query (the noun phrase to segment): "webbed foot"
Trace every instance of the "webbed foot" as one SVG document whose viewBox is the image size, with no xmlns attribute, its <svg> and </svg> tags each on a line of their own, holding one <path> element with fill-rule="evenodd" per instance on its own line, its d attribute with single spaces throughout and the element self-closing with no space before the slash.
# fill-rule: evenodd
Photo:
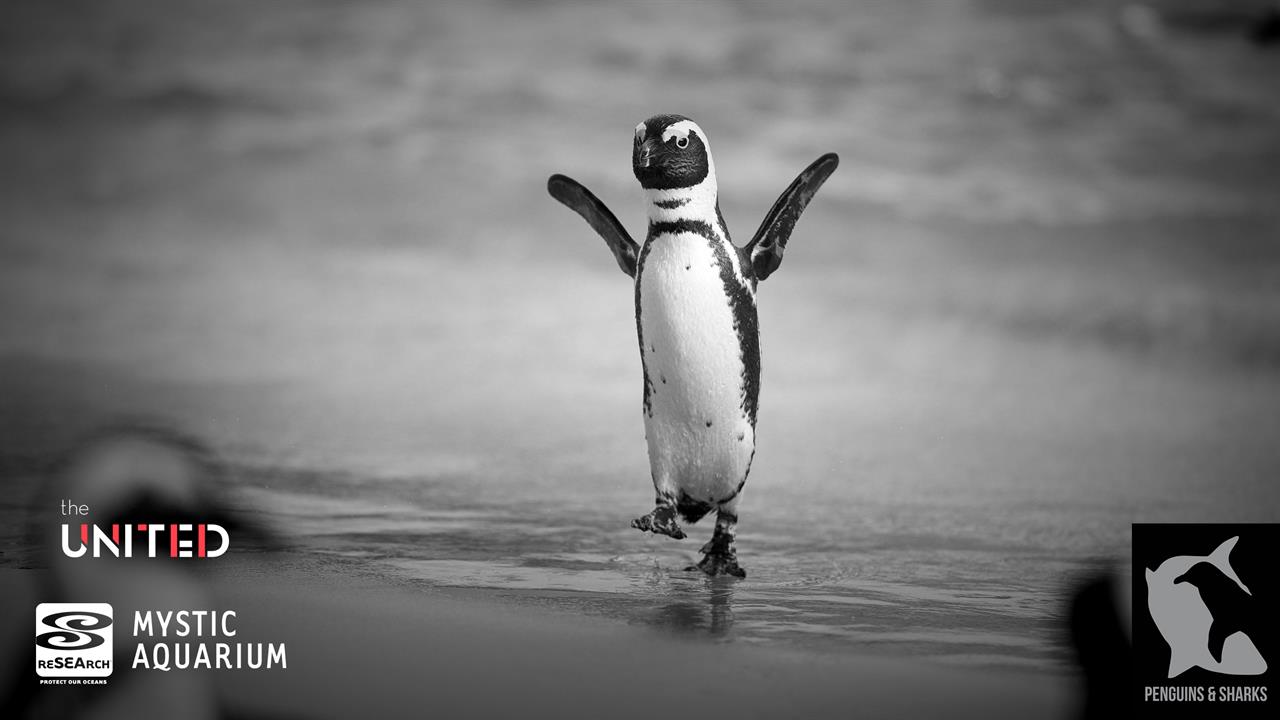
<svg viewBox="0 0 1280 720">
<path fill-rule="evenodd" d="M 698 564 L 687 567 L 686 571 L 699 570 L 712 577 L 727 575 L 740 578 L 746 578 L 746 571 L 737 562 L 736 555 L 732 551 L 728 553 L 717 553 L 713 552 L 707 553 Z"/>
<path fill-rule="evenodd" d="M 683 539 L 687 536 L 676 522 L 676 509 L 669 505 L 660 505 L 651 512 L 632 521 L 631 526 L 640 530 L 669 536 L 675 539 Z"/>
<path fill-rule="evenodd" d="M 740 578 L 746 578 L 746 571 L 738 564 L 734 544 L 737 516 L 732 512 L 723 508 L 718 512 L 716 525 L 712 538 L 699 550 L 705 555 L 697 565 L 689 566 L 686 570 L 700 570 L 712 577 L 727 575 Z"/>
</svg>

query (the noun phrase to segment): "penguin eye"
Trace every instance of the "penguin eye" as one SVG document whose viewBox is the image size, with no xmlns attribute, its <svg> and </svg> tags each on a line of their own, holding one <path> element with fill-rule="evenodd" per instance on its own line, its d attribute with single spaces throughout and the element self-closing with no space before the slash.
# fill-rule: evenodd
<svg viewBox="0 0 1280 720">
<path fill-rule="evenodd" d="M 689 140 L 687 136 L 685 137 L 681 137 L 676 139 L 676 146 L 682 149 L 686 148 L 689 144 Z"/>
</svg>

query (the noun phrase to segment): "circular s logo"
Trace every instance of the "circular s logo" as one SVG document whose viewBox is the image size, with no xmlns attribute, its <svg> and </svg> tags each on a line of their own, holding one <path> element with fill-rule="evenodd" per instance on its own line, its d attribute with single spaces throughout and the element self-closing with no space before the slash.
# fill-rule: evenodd
<svg viewBox="0 0 1280 720">
<path fill-rule="evenodd" d="M 37 676 L 49 678 L 98 678 L 110 676 L 113 666 L 113 624 L 114 612 L 112 606 L 106 603 L 42 603 L 37 606 L 35 616 L 35 651 Z"/>
<path fill-rule="evenodd" d="M 102 635 L 94 632 L 112 626 L 112 617 L 103 614 L 81 610 L 74 610 L 50 614 L 41 619 L 42 625 L 56 629 L 36 635 L 36 644 L 47 649 L 69 651 L 90 649 L 103 645 L 106 641 Z"/>
</svg>

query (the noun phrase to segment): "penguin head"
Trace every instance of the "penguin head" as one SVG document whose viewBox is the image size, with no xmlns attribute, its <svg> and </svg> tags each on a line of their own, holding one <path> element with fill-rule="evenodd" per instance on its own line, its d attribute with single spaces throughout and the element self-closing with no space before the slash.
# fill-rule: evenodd
<svg viewBox="0 0 1280 720">
<path fill-rule="evenodd" d="M 665 114 L 652 117 L 636 126 L 633 148 L 633 170 L 642 187 L 646 189 L 665 190 L 694 187 L 703 183 L 713 173 L 709 145 L 702 129 L 690 119 L 679 115 Z"/>
</svg>

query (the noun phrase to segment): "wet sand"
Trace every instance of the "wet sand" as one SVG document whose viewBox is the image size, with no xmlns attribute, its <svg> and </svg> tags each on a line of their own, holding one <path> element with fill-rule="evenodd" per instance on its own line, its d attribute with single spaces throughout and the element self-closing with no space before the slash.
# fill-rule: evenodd
<svg viewBox="0 0 1280 720">
<path fill-rule="evenodd" d="M 1067 706 L 1066 681 L 1026 672 L 985 673 L 910 663 L 893 659 L 766 650 L 735 643 L 710 644 L 570 614 L 531 608 L 514 611 L 511 605 L 476 595 L 461 599 L 345 573 L 329 574 L 312 564 L 276 558 L 268 563 L 243 562 L 213 583 L 219 608 L 237 608 L 238 637 L 286 643 L 288 668 L 277 670 L 204 672 L 226 709 L 252 716 L 322 718 L 418 716 L 423 711 L 455 717 L 563 717 L 568 716 L 653 717 L 655 713 L 709 713 L 751 717 L 847 717 L 851 711 L 877 717 L 1047 717 Z M 25 617 L 35 595 L 31 587 L 35 572 L 4 570 L 3 616 Z M 167 683 L 168 674 L 151 674 L 147 682 Z M 6 648 L 18 632 L 5 624 Z M 0 677 L 10 678 L 11 666 L 0 666 Z"/>
</svg>

